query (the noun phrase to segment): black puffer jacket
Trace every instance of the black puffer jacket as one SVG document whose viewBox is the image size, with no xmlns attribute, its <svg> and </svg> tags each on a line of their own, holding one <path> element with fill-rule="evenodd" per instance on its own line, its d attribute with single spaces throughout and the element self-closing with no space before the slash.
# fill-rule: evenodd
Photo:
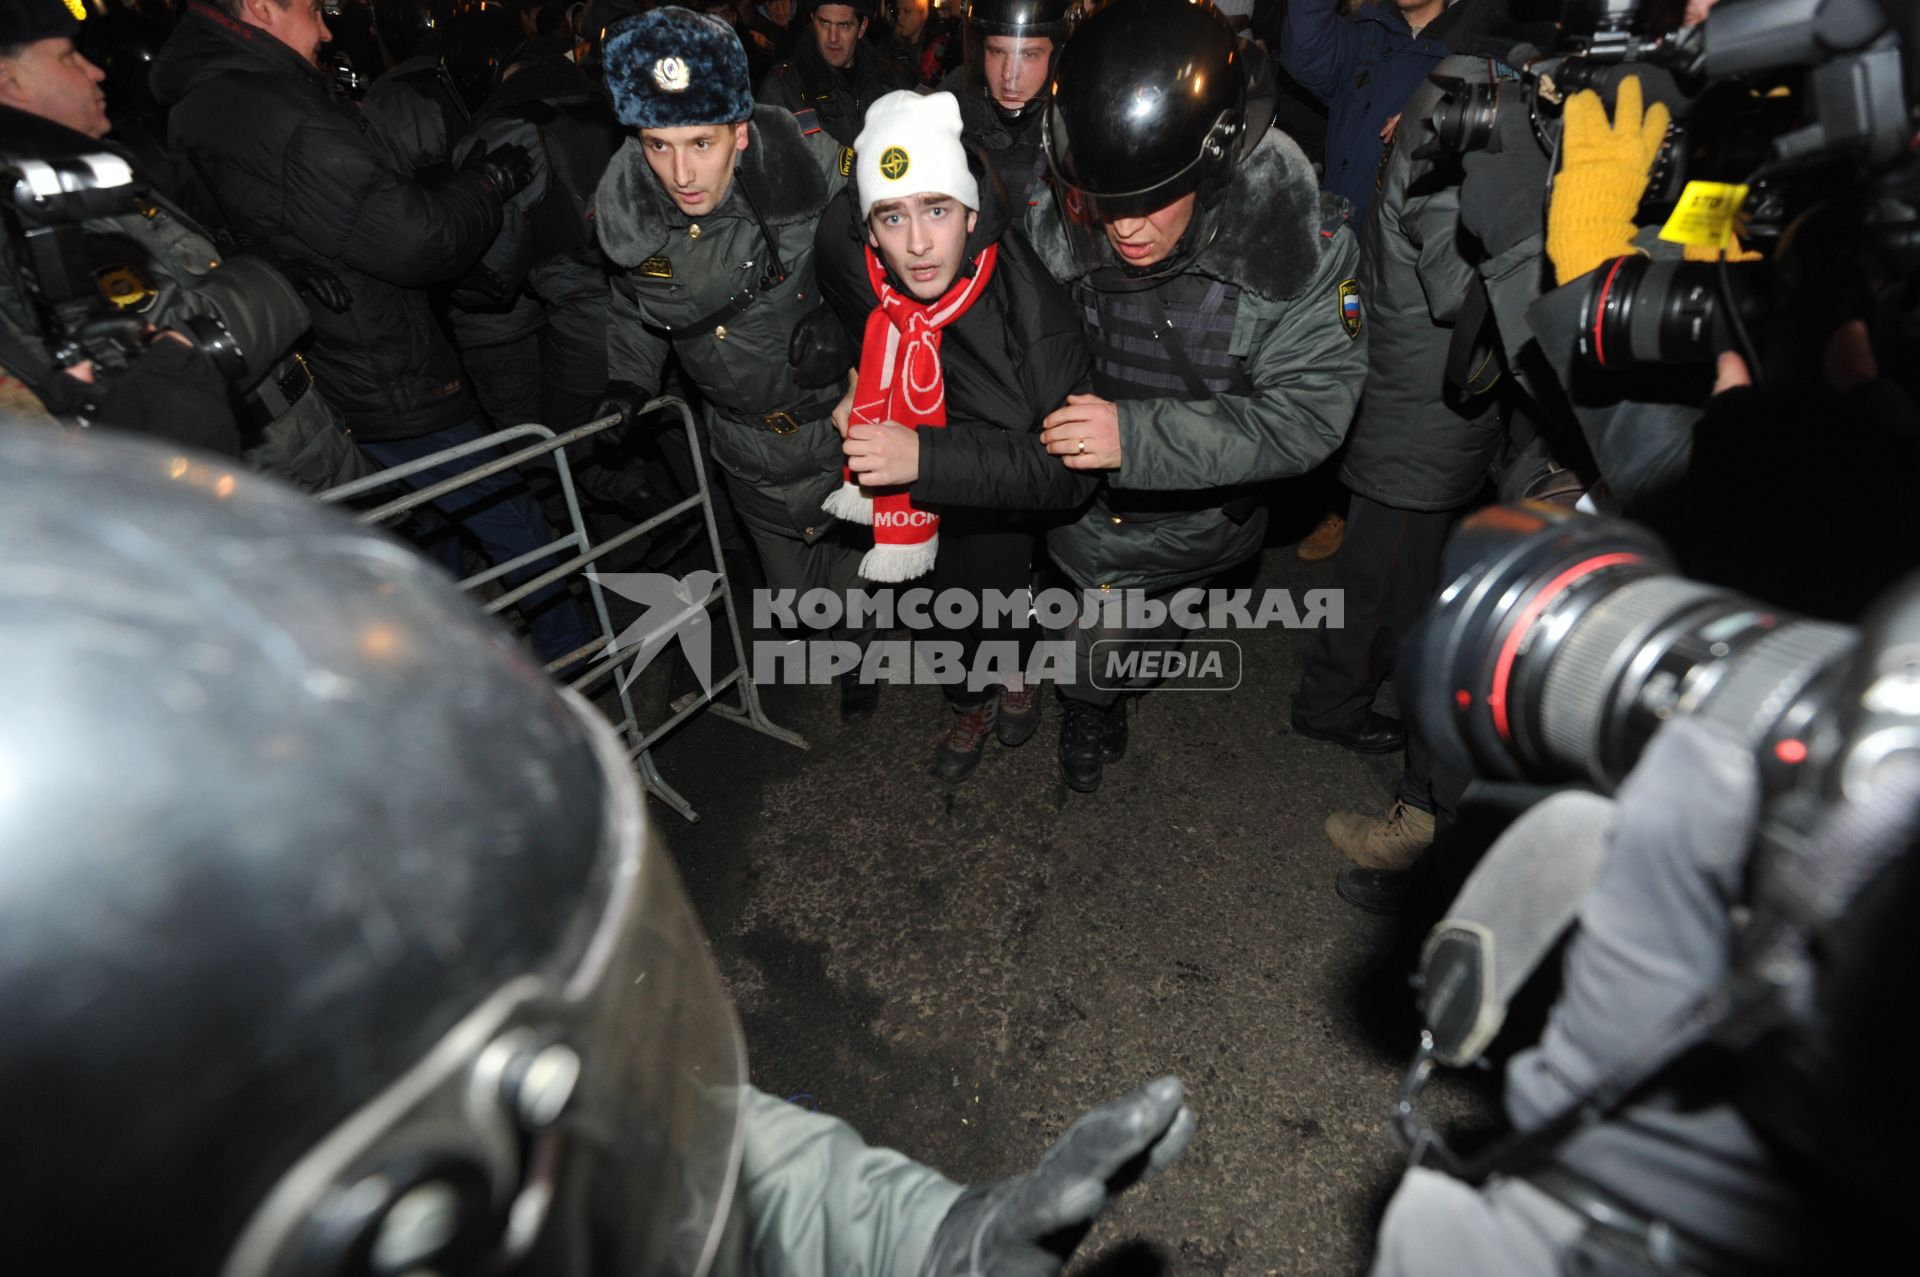
<svg viewBox="0 0 1920 1277">
<path fill-rule="evenodd" d="M 918 432 L 920 477 L 910 490 L 915 499 L 929 504 L 1000 509 L 1061 509 L 1081 506 L 1101 484 L 1100 476 L 1068 468 L 1032 440 L 1046 414 L 1065 404 L 1067 394 L 1088 389 L 1091 354 L 1080 312 L 1008 217 L 1006 191 L 985 170 L 985 158 L 976 150 L 969 155 L 980 188 L 982 208 L 967 245 L 969 261 L 992 242 L 1000 245 L 995 269 L 984 293 L 941 333 L 941 362 L 947 397 L 948 428 Z M 877 300 L 867 279 L 861 226 L 844 190 L 826 207 L 816 239 L 816 268 L 822 293 L 858 345 Z"/>
<path fill-rule="evenodd" d="M 467 115 L 442 67 L 438 54 L 423 54 L 405 60 L 373 80 L 360 107 L 373 137 L 387 147 L 403 173 L 422 178 L 445 177 L 455 142 L 467 128 Z"/>
<path fill-rule="evenodd" d="M 171 106 L 169 142 L 212 197 L 204 214 L 229 226 L 240 243 L 263 244 L 283 260 L 314 262 L 337 275 L 354 297 L 344 314 L 309 302 L 315 340 L 308 359 L 356 438 L 374 441 L 418 436 L 454 425 L 478 413 L 454 352 L 422 289 L 463 272 L 500 229 L 500 201 L 479 177 L 462 175 L 430 187 L 404 176 L 372 138 L 353 103 L 333 97 L 327 77 L 277 40 L 196 3 L 165 45 L 152 74 L 156 95 Z"/>
</svg>

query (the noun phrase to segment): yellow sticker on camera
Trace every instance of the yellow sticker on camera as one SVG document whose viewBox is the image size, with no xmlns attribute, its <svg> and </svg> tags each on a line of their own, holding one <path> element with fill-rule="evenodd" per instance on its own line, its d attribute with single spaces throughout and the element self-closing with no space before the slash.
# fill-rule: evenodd
<svg viewBox="0 0 1920 1277">
<path fill-rule="evenodd" d="M 1749 191 L 1746 185 L 1696 181 L 1687 183 L 1671 215 L 1659 233 L 1659 238 L 1666 241 L 1715 249 L 1725 248 L 1732 245 L 1736 218 Z"/>
</svg>

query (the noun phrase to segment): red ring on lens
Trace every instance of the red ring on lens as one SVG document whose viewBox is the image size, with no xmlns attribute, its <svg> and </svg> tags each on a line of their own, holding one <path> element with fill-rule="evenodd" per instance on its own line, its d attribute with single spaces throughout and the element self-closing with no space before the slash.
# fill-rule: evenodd
<svg viewBox="0 0 1920 1277">
<path fill-rule="evenodd" d="M 1577 580 L 1596 571 L 1624 563 L 1644 562 L 1644 555 L 1628 552 L 1617 552 L 1587 559 L 1565 570 L 1544 586 L 1521 612 L 1502 643 L 1491 687 L 1486 699 L 1493 716 L 1495 730 L 1502 740 L 1511 740 L 1506 701 L 1506 693 L 1518 647 L 1541 612 L 1561 593 Z"/>
</svg>

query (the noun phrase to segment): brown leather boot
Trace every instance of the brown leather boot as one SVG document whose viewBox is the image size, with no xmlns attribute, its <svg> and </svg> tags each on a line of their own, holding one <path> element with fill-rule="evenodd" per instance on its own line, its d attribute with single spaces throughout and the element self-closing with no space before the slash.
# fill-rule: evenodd
<svg viewBox="0 0 1920 1277">
<path fill-rule="evenodd" d="M 1368 869 L 1403 870 L 1411 866 L 1433 842 L 1435 831 L 1434 814 L 1397 800 L 1384 819 L 1372 818 L 1359 813 L 1339 812 L 1327 818 L 1323 828 L 1336 849 L 1356 864 Z"/>
</svg>

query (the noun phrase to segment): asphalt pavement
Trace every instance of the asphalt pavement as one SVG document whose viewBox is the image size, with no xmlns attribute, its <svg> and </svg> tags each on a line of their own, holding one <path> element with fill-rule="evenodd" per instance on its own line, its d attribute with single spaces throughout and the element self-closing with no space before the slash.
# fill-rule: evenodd
<svg viewBox="0 0 1920 1277">
<path fill-rule="evenodd" d="M 1060 709 L 1048 690 L 1041 731 L 1018 750 L 992 744 L 971 779 L 950 787 L 927 770 L 951 716 L 936 686 L 888 687 L 873 722 L 843 726 L 832 686 L 765 688 L 768 714 L 810 741 L 802 751 L 708 715 L 694 720 L 655 753 L 662 772 L 703 816 L 693 825 L 656 803 L 656 823 L 684 877 L 741 1014 L 755 1083 L 850 1120 L 871 1142 L 893 1146 L 967 1183 L 1023 1172 L 1084 1108 L 1165 1072 L 1183 1077 L 1202 1128 L 1182 1162 L 1123 1197 L 1082 1246 L 1073 1273 L 1224 1277 L 1363 1272 L 1379 1217 L 1402 1165 L 1383 1124 L 1413 1043 L 1407 955 L 1419 923 L 1359 912 L 1333 893 L 1342 861 L 1320 829 L 1333 810 L 1386 811 L 1399 778 L 1399 757 L 1367 758 L 1289 732 L 1286 707 L 1314 637 L 1308 630 L 1241 632 L 1243 679 L 1232 691 L 1150 693 L 1134 704 L 1131 748 L 1091 796 L 1067 790 L 1056 759 Z M 1295 592 L 1333 586 L 1333 563 L 1303 564 L 1283 542 L 1266 551 L 1255 586 Z M 1433 1112 L 1454 1125 L 1485 1120 L 1485 1080 L 1445 1078 L 1430 1093 Z"/>
</svg>

